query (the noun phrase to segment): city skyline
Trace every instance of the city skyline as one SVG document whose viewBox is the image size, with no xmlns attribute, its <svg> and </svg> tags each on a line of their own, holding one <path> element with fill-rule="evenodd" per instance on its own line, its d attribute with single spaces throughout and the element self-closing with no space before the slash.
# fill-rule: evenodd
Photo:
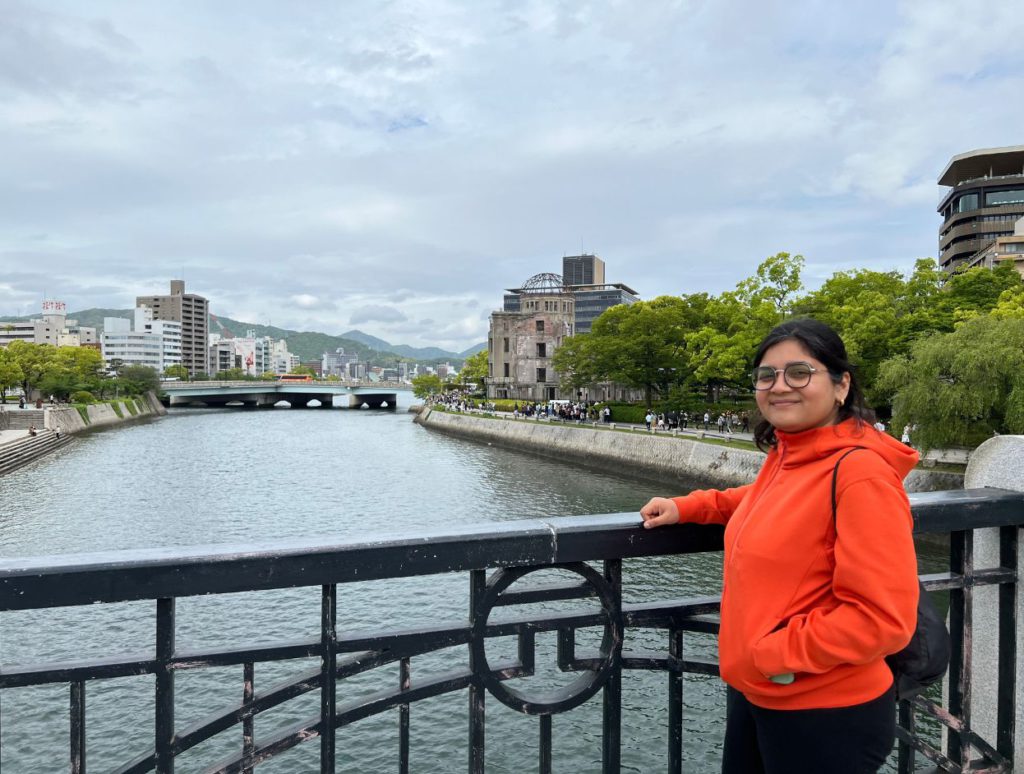
<svg viewBox="0 0 1024 774">
<path fill-rule="evenodd" d="M 805 1 L 778 8 L 742 3 L 591 4 L 411 2 L 281 5 L 265 2 L 152 6 L 56 1 L 6 3 L 0 49 L 0 133 L 6 173 L 0 183 L 0 315 L 36 315 L 43 297 L 65 300 L 69 309 L 132 307 L 136 296 L 162 292 L 170 278 L 184 279 L 220 316 L 336 335 L 354 328 L 395 343 L 463 350 L 486 339 L 489 313 L 501 307 L 503 291 L 540 272 L 559 272 L 563 254 L 596 253 L 607 263 L 608 281 L 628 283 L 643 297 L 730 289 L 768 255 L 781 251 L 804 254 L 808 288 L 843 269 L 909 270 L 916 258 L 937 255 L 939 174 L 953 155 L 977 148 L 1019 144 L 1021 65 L 1017 44 L 1024 22 L 1011 6 L 996 6 L 979 15 L 966 2 L 839 5 Z"/>
</svg>

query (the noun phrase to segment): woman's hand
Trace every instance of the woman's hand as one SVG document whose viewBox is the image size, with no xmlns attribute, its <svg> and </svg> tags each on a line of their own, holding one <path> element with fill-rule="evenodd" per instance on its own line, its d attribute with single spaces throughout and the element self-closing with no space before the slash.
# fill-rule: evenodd
<svg viewBox="0 0 1024 774">
<path fill-rule="evenodd" d="M 679 523 L 680 516 L 678 509 L 674 501 L 668 498 L 654 497 L 646 505 L 641 508 L 640 513 L 644 521 L 644 528 L 650 528 Z"/>
</svg>

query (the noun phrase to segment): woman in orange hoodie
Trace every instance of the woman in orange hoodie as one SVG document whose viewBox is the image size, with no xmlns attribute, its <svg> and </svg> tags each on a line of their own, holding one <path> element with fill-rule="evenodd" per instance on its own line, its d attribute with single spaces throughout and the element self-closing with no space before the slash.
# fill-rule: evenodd
<svg viewBox="0 0 1024 774">
<path fill-rule="evenodd" d="M 919 587 L 909 504 L 902 481 L 917 462 L 917 453 L 874 428 L 841 339 L 831 328 L 815 320 L 801 319 L 780 324 L 763 341 L 755 354 L 752 379 L 762 420 L 755 430 L 755 441 L 769 454 L 754 483 L 733 489 L 696 491 L 679 498 L 654 498 L 640 510 L 646 528 L 683 522 L 725 525 L 725 555 L 719 643 L 720 674 L 729 687 L 722 774 L 863 774 L 877 771 L 889 754 L 895 737 L 895 700 L 892 675 L 883 657 L 904 648 L 914 632 Z M 831 503 L 832 476 L 840 457 L 853 450 L 838 468 L 835 521 Z"/>
</svg>

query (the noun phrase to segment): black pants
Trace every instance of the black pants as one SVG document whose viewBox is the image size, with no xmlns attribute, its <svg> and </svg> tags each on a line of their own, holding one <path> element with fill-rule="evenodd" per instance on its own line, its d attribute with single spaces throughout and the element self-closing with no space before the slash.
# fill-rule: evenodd
<svg viewBox="0 0 1024 774">
<path fill-rule="evenodd" d="M 802 710 L 769 710 L 752 705 L 738 690 L 728 688 L 727 717 L 722 770 L 723 774 L 875 774 L 886 760 L 895 742 L 896 700 L 891 689 L 872 701 L 850 707 Z"/>
</svg>

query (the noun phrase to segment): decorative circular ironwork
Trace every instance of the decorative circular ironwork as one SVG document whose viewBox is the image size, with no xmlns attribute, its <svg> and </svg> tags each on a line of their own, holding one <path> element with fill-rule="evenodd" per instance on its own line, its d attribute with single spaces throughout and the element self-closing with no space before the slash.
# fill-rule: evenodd
<svg viewBox="0 0 1024 774">
<path fill-rule="evenodd" d="M 494 697 L 510 708 L 531 715 L 553 714 L 570 710 L 581 705 L 597 693 L 608 681 L 617 662 L 623 639 L 623 625 L 612 587 L 602 575 L 585 563 L 575 562 L 541 567 L 516 567 L 499 569 L 488 579 L 485 591 L 474 611 L 470 646 L 474 661 L 476 674 Z M 532 694 L 515 688 L 507 684 L 494 674 L 487 660 L 485 642 L 489 615 L 502 593 L 517 580 L 532 572 L 550 569 L 562 569 L 578 574 L 594 588 L 604 614 L 604 630 L 600 647 L 600 660 L 596 669 L 585 671 L 568 685 L 543 693 Z"/>
<path fill-rule="evenodd" d="M 562 276 L 552 273 L 540 273 L 529 278 L 522 286 L 521 291 L 527 294 L 559 294 L 567 292 L 564 285 Z"/>
</svg>

